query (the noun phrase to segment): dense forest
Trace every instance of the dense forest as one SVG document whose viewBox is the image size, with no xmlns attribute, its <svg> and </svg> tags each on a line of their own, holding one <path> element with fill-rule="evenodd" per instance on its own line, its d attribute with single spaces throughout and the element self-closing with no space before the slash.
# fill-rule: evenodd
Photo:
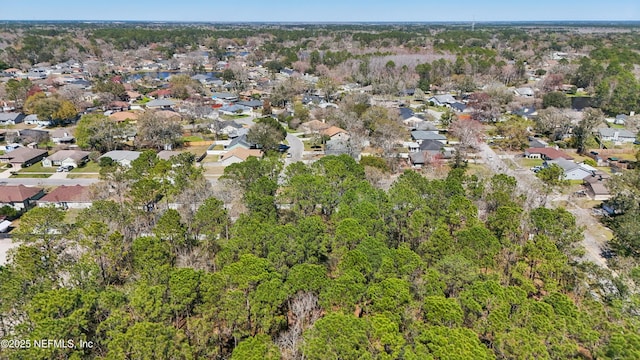
<svg viewBox="0 0 640 360">
<path fill-rule="evenodd" d="M 308 166 L 298 162 L 283 169 L 278 158 L 252 159 L 226 167 L 219 191 L 214 191 L 187 155 L 160 161 L 153 152 L 146 152 L 127 169 L 108 163 L 100 170 L 105 184 L 95 190 L 102 199 L 72 220 L 56 208 L 36 208 L 23 215 L 17 237 L 24 243 L 13 252 L 9 265 L 0 269 L 0 325 L 3 338 L 36 339 L 49 338 L 94 341 L 92 348 L 2 349 L 1 357 L 12 359 L 442 359 L 640 359 L 638 297 L 629 295 L 626 284 L 594 265 L 577 262 L 582 231 L 571 214 L 563 209 L 528 208 L 525 195 L 518 193 L 515 179 L 501 174 L 486 178 L 468 174 L 465 168 L 454 168 L 443 178 L 429 179 L 414 171 L 406 171 L 386 191 L 370 185 L 363 166 L 347 156 L 328 156 Z"/>
</svg>

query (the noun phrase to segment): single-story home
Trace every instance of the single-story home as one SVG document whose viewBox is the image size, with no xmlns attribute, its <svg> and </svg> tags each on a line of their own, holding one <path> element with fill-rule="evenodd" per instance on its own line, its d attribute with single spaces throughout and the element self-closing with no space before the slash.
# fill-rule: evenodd
<svg viewBox="0 0 640 360">
<path fill-rule="evenodd" d="M 213 100 L 214 99 L 231 102 L 234 102 L 238 100 L 238 96 L 235 94 L 227 92 L 214 92 L 211 96 Z"/>
<path fill-rule="evenodd" d="M 440 142 L 444 145 L 447 141 L 447 138 L 444 136 L 435 132 L 431 131 L 425 131 L 417 130 L 411 132 L 411 136 L 414 141 L 420 144 L 424 141 L 427 140 L 435 140 Z"/>
<path fill-rule="evenodd" d="M 37 115 L 38 114 L 29 114 L 31 115 L 27 115 L 24 119 L 24 123 L 26 124 L 44 126 L 50 126 L 54 123 L 50 120 L 40 120 Z"/>
<path fill-rule="evenodd" d="M 21 113 L 13 112 L 0 112 L 0 126 L 4 126 L 15 125 L 24 121 L 25 115 Z"/>
<path fill-rule="evenodd" d="M 526 158 L 530 158 L 548 160 L 555 160 L 561 158 L 568 160 L 574 160 L 574 158 L 567 154 L 561 151 L 554 148 L 546 147 L 544 148 L 530 148 L 526 149 L 524 154 Z"/>
<path fill-rule="evenodd" d="M 36 201 L 44 195 L 44 189 L 37 187 L 28 187 L 24 185 L 0 185 L 0 206 L 8 205 L 19 211 L 28 209 L 34 206 Z"/>
<path fill-rule="evenodd" d="M 131 167 L 131 162 L 135 160 L 140 156 L 141 152 L 124 150 L 113 150 L 115 151 L 110 151 L 100 156 L 100 159 L 106 157 L 110 158 L 121 165 L 127 167 Z"/>
<path fill-rule="evenodd" d="M 457 101 L 452 95 L 448 94 L 443 94 L 441 95 L 436 95 L 429 98 L 428 97 L 428 101 L 433 103 L 438 106 L 449 106 Z"/>
<path fill-rule="evenodd" d="M 251 113 L 252 108 L 237 104 L 233 104 L 233 105 L 224 106 L 219 109 L 220 113 L 228 115 L 249 114 Z"/>
<path fill-rule="evenodd" d="M 625 129 L 607 128 L 601 128 L 597 130 L 599 136 L 602 141 L 612 141 L 618 143 L 633 143 L 636 139 L 636 135 L 630 131 Z"/>
<path fill-rule="evenodd" d="M 325 145 L 325 150 L 324 152 L 326 156 L 333 155 L 337 156 L 345 154 L 350 156 L 352 152 L 347 140 L 347 139 L 336 138 L 327 141 Z"/>
<path fill-rule="evenodd" d="M 523 97 L 533 97 L 535 94 L 534 90 L 532 88 L 528 87 L 523 87 L 519 88 L 516 88 L 514 91 L 515 95 Z"/>
<path fill-rule="evenodd" d="M 168 99 L 155 99 L 145 104 L 148 109 L 169 109 L 176 105 L 177 104 L 173 101 Z"/>
<path fill-rule="evenodd" d="M 9 163 L 16 167 L 27 167 L 32 165 L 40 161 L 45 158 L 48 154 L 47 150 L 34 149 L 25 147 L 21 147 L 10 152 L 0 155 L 0 162 L 5 163 Z"/>
<path fill-rule="evenodd" d="M 157 155 L 158 159 L 165 160 L 170 160 L 171 157 L 180 155 L 182 153 L 178 151 L 167 150 L 163 150 L 157 153 Z"/>
<path fill-rule="evenodd" d="M 252 149 L 236 148 L 231 150 L 224 154 L 220 157 L 219 162 L 222 165 L 227 166 L 236 163 L 242 162 L 246 160 L 251 156 L 261 158 L 263 155 L 262 151 L 257 149 Z"/>
<path fill-rule="evenodd" d="M 47 167 L 60 166 L 69 165 L 77 168 L 87 162 L 89 159 L 90 152 L 86 151 L 76 150 L 61 150 L 42 160 L 42 166 Z"/>
<path fill-rule="evenodd" d="M 345 140 L 349 138 L 349 133 L 345 130 L 335 126 L 331 126 L 321 131 L 321 134 L 330 138 L 331 139 L 343 139 Z"/>
<path fill-rule="evenodd" d="M 75 142 L 75 137 L 67 130 L 63 129 L 59 129 L 57 130 L 51 131 L 49 135 L 52 142 L 56 144 L 71 144 Z"/>
<path fill-rule="evenodd" d="M 37 205 L 41 207 L 52 205 L 64 209 L 84 209 L 89 207 L 92 205 L 92 201 L 90 193 L 90 187 L 78 185 L 72 186 L 68 186 L 62 185 L 45 195 L 37 201 Z"/>
<path fill-rule="evenodd" d="M 594 183 L 586 183 L 585 185 L 587 192 L 594 200 L 603 201 L 609 200 L 612 196 L 606 186 L 601 182 Z"/>
<path fill-rule="evenodd" d="M 572 161 L 561 158 L 557 158 L 559 159 L 547 161 L 546 164 L 550 166 L 550 165 L 555 164 L 561 167 L 564 171 L 564 179 L 569 180 L 581 180 L 589 176 L 593 175 L 596 171 L 596 169 L 588 165 L 581 163 L 579 164 Z"/>
<path fill-rule="evenodd" d="M 229 144 L 224 147 L 225 150 L 232 150 L 237 148 L 250 149 L 256 149 L 257 145 L 248 141 L 246 133 L 242 135 L 237 137 L 232 140 Z"/>
<path fill-rule="evenodd" d="M 134 121 L 138 120 L 139 116 L 137 113 L 129 111 L 119 111 L 121 112 L 116 112 L 109 115 L 109 119 L 110 119 L 116 122 L 133 121 Z"/>
</svg>

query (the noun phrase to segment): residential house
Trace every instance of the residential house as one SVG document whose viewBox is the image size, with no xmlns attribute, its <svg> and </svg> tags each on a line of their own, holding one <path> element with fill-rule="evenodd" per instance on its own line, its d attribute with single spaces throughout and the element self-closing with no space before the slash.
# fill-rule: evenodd
<svg viewBox="0 0 640 360">
<path fill-rule="evenodd" d="M 237 147 L 229 151 L 221 156 L 219 160 L 219 164 L 226 166 L 236 163 L 242 162 L 246 160 L 251 156 L 261 158 L 263 154 L 261 150 L 255 149 L 249 149 L 241 148 Z"/>
<path fill-rule="evenodd" d="M 33 149 L 25 147 L 21 147 L 10 152 L 0 155 L 0 163 L 8 163 L 15 167 L 28 167 L 40 161 L 45 158 L 48 154 L 47 150 Z"/>
<path fill-rule="evenodd" d="M 224 106 L 219 109 L 219 112 L 228 115 L 237 115 L 242 114 L 247 115 L 251 113 L 252 109 L 253 108 L 237 104 L 233 104 L 233 105 Z"/>
<path fill-rule="evenodd" d="M 593 175 L 596 171 L 596 169 L 588 165 L 581 163 L 576 163 L 572 161 L 561 158 L 559 158 L 555 160 L 550 160 L 544 163 L 548 166 L 555 164 L 561 167 L 564 172 L 563 177 L 567 180 L 582 180 L 587 177 Z"/>
<path fill-rule="evenodd" d="M 400 116 L 403 121 L 404 121 L 414 116 L 414 111 L 411 109 L 407 107 L 400 107 L 399 110 Z"/>
<path fill-rule="evenodd" d="M 157 153 L 157 155 L 158 159 L 163 160 L 170 160 L 172 156 L 177 156 L 181 154 L 181 152 L 177 151 L 167 150 L 163 150 Z"/>
<path fill-rule="evenodd" d="M 522 97 L 534 97 L 535 95 L 535 93 L 533 89 L 529 87 L 523 87 L 519 88 L 516 88 L 514 91 L 515 95 Z"/>
<path fill-rule="evenodd" d="M 54 123 L 50 120 L 40 120 L 37 115 L 38 114 L 29 114 L 31 115 L 27 115 L 24 119 L 25 124 L 42 126 L 43 127 L 51 126 Z"/>
<path fill-rule="evenodd" d="M 330 138 L 331 139 L 338 139 L 347 140 L 349 137 L 349 133 L 345 130 L 335 126 L 331 126 L 321 131 L 321 134 Z"/>
<path fill-rule="evenodd" d="M 18 211 L 27 210 L 35 205 L 35 202 L 44 195 L 44 191 L 42 188 L 34 187 L 29 187 L 22 185 L 0 185 L 0 206 L 10 206 Z"/>
<path fill-rule="evenodd" d="M 230 138 L 235 138 L 244 134 L 248 132 L 248 129 L 245 129 L 242 124 L 240 124 L 234 121 L 216 121 L 216 123 L 211 125 L 214 128 L 218 128 L 217 133 L 222 135 L 226 135 Z"/>
<path fill-rule="evenodd" d="M 249 149 L 256 149 L 257 145 L 248 141 L 247 136 L 246 134 L 240 136 L 233 139 L 229 144 L 225 146 L 225 150 L 232 150 L 236 148 Z"/>
<path fill-rule="evenodd" d="M 609 200 L 612 196 L 608 189 L 603 182 L 599 182 L 591 183 L 587 182 L 585 185 L 587 193 L 594 200 L 600 201 L 604 201 Z"/>
<path fill-rule="evenodd" d="M 414 115 L 410 117 L 403 120 L 402 121 L 404 125 L 411 129 L 414 129 L 418 126 L 417 125 L 425 122 L 425 120 L 417 116 Z"/>
<path fill-rule="evenodd" d="M 0 112 L 0 126 L 6 126 L 15 125 L 23 122 L 25 115 L 21 113 L 13 112 Z"/>
<path fill-rule="evenodd" d="M 246 101 L 241 101 L 237 102 L 237 105 L 240 105 L 246 107 L 251 108 L 254 110 L 256 110 L 262 107 L 263 105 L 263 101 L 259 100 L 248 100 Z"/>
<path fill-rule="evenodd" d="M 306 122 L 299 125 L 298 130 L 304 133 L 305 134 L 316 134 L 330 127 L 330 125 L 325 123 L 325 122 L 318 120 L 313 120 Z"/>
<path fill-rule="evenodd" d="M 548 145 L 548 143 L 538 138 L 530 137 L 529 138 L 529 147 L 532 148 L 546 148 Z"/>
<path fill-rule="evenodd" d="M 599 136 L 602 141 L 612 141 L 615 143 L 633 143 L 636 139 L 636 135 L 630 131 L 625 129 L 607 128 L 601 128 L 597 130 Z"/>
<path fill-rule="evenodd" d="M 414 141 L 420 144 L 424 141 L 427 140 L 435 140 L 440 142 L 444 145 L 447 141 L 446 137 L 437 133 L 435 133 L 431 131 L 421 131 L 417 130 L 411 132 L 411 136 Z"/>
<path fill-rule="evenodd" d="M 50 138 L 53 143 L 58 144 L 71 144 L 75 142 L 75 137 L 69 133 L 70 132 L 66 129 L 56 129 L 58 130 L 51 131 L 50 134 Z"/>
<path fill-rule="evenodd" d="M 76 186 L 67 186 L 63 185 L 56 188 L 38 200 L 36 204 L 40 207 L 49 206 L 54 206 L 65 210 L 68 209 L 83 209 L 91 207 L 92 203 L 91 192 L 89 186 L 74 185 Z"/>
<path fill-rule="evenodd" d="M 108 116 L 110 117 L 108 118 L 116 122 L 133 121 L 137 121 L 139 117 L 137 113 L 129 111 L 122 111 L 118 112 L 115 112 Z"/>
<path fill-rule="evenodd" d="M 75 168 L 79 167 L 89 161 L 90 152 L 86 151 L 76 150 L 61 150 L 41 160 L 43 167 L 63 166 L 68 165 L 72 166 Z"/>
<path fill-rule="evenodd" d="M 109 158 L 123 166 L 127 167 L 131 167 L 131 162 L 135 160 L 140 156 L 141 152 L 134 151 L 120 150 L 113 150 L 115 151 L 110 151 L 100 156 L 100 159 L 105 158 Z"/>
<path fill-rule="evenodd" d="M 561 151 L 554 148 L 547 147 L 545 148 L 530 148 L 526 149 L 524 154 L 526 158 L 530 158 L 548 160 L 555 160 L 561 158 L 568 160 L 574 160 L 574 158 L 567 154 Z"/>
<path fill-rule="evenodd" d="M 616 117 L 613 121 L 614 124 L 619 125 L 624 125 L 627 119 L 627 115 L 623 114 L 620 114 L 616 116 Z"/>
<path fill-rule="evenodd" d="M 449 103 L 450 108 L 457 112 L 465 112 L 467 105 L 461 102 L 455 102 L 450 104 Z"/>
<path fill-rule="evenodd" d="M 440 95 L 436 95 L 429 98 L 428 101 L 431 102 L 437 106 L 449 106 L 452 104 L 457 102 L 457 101 L 452 95 L 448 94 L 444 94 Z"/>
<path fill-rule="evenodd" d="M 228 92 L 215 92 L 211 95 L 212 99 L 213 99 L 225 102 L 235 102 L 238 100 L 238 96 L 235 94 Z"/>
<path fill-rule="evenodd" d="M 156 100 L 152 100 L 145 104 L 148 109 L 170 109 L 177 104 L 173 101 L 168 99 L 154 99 Z"/>
<path fill-rule="evenodd" d="M 526 119 L 531 119 L 536 116 L 537 116 L 537 110 L 532 106 L 526 106 L 518 109 L 514 111 L 512 111 L 512 114 L 522 117 Z"/>
</svg>

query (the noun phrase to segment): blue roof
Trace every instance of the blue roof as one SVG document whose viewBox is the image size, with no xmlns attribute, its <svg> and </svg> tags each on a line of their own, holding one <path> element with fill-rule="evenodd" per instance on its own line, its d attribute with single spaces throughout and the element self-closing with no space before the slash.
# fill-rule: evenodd
<svg viewBox="0 0 640 360">
<path fill-rule="evenodd" d="M 413 116 L 414 114 L 414 112 L 409 108 L 405 107 L 401 107 L 400 109 L 399 107 L 400 115 L 402 118 L 402 120 L 405 120 Z"/>
</svg>

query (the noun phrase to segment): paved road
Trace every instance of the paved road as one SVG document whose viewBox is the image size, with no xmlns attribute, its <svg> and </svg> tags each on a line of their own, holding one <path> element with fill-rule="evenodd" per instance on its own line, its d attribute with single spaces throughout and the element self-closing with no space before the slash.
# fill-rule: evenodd
<svg viewBox="0 0 640 360">
<path fill-rule="evenodd" d="M 285 165 L 292 163 L 297 162 L 302 160 L 302 156 L 304 149 L 304 145 L 300 139 L 296 136 L 287 132 L 286 139 L 290 146 L 289 153 L 291 153 L 291 157 L 285 159 Z"/>
<path fill-rule="evenodd" d="M 99 179 L 69 179 L 35 178 L 5 178 L 0 180 L 0 185 L 19 185 L 21 184 L 27 186 L 54 186 L 65 185 L 69 186 L 80 185 L 90 185 L 96 183 L 100 181 Z"/>
</svg>

